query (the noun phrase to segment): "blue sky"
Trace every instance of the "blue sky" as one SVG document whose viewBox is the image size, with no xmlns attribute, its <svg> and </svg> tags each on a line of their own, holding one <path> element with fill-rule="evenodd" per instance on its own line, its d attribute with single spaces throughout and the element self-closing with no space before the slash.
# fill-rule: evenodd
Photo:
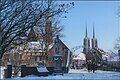
<svg viewBox="0 0 120 80">
<path fill-rule="evenodd" d="M 61 19 L 61 24 L 64 25 L 64 31 L 62 33 L 66 36 L 62 38 L 63 42 L 70 48 L 72 48 L 76 46 L 82 45 L 83 43 L 83 39 L 85 35 L 85 26 L 87 22 L 88 32 L 88 37 L 92 38 L 92 34 L 93 22 L 95 29 L 96 37 L 98 40 L 98 44 L 100 48 L 106 51 L 112 49 L 115 43 L 116 38 L 117 38 L 119 33 L 119 29 L 120 25 L 119 26 L 120 20 L 117 16 L 117 11 L 118 7 L 120 4 L 120 2 L 116 1 L 115 2 L 111 1 L 102 1 L 104 2 L 96 1 L 75 1 L 75 5 L 73 9 L 71 9 L 67 15 L 67 19 Z M 78 52 L 81 50 L 76 51 Z"/>
</svg>

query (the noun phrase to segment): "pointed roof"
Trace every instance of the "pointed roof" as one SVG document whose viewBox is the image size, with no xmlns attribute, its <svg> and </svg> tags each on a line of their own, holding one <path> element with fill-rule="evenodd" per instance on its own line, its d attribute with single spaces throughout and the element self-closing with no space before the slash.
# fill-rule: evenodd
<svg viewBox="0 0 120 80">
<path fill-rule="evenodd" d="M 84 53 L 80 53 L 74 56 L 76 57 L 72 58 L 75 60 L 86 60 L 85 55 Z"/>
<path fill-rule="evenodd" d="M 87 33 L 87 23 L 86 26 L 86 32 L 85 36 L 86 38 L 88 34 Z"/>
<path fill-rule="evenodd" d="M 36 31 L 34 30 L 36 29 L 31 28 L 28 34 L 28 41 L 37 41 L 38 39 L 38 35 Z"/>
<path fill-rule="evenodd" d="M 93 26 L 93 38 L 95 38 L 95 34 L 94 23 Z"/>
</svg>

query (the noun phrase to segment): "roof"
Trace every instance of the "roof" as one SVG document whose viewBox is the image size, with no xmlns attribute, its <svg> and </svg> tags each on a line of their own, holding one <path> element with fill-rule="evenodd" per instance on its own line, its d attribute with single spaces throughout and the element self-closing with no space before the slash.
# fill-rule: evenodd
<svg viewBox="0 0 120 80">
<path fill-rule="evenodd" d="M 35 51 L 39 52 L 43 52 L 41 43 L 37 41 L 33 42 L 29 42 L 25 45 L 24 46 L 25 51 L 30 52 L 34 52 Z M 45 47 L 44 45 L 43 48 Z"/>
<path fill-rule="evenodd" d="M 41 35 L 39 31 L 35 28 L 31 28 L 28 32 L 28 40 L 29 42 L 34 41 L 39 41 L 37 40 L 41 39 Z"/>
<path fill-rule="evenodd" d="M 72 59 L 77 60 L 86 60 L 85 55 L 84 53 L 80 53 L 77 55 L 74 55 L 76 56 Z"/>
<path fill-rule="evenodd" d="M 67 45 L 61 40 L 59 38 L 61 45 L 62 43 L 65 47 L 66 48 L 69 50 L 70 50 Z M 53 43 L 49 45 L 48 50 L 52 49 L 53 46 L 54 48 L 54 43 Z M 70 51 L 70 52 L 71 52 L 72 51 Z"/>
</svg>

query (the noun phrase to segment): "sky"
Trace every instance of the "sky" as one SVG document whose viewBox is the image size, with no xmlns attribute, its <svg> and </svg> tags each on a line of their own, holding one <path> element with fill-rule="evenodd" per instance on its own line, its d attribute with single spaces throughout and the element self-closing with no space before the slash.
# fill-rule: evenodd
<svg viewBox="0 0 120 80">
<path fill-rule="evenodd" d="M 98 41 L 98 47 L 106 51 L 111 50 L 112 50 L 118 36 L 119 36 L 120 28 L 120 18 L 118 18 L 117 13 L 118 7 L 120 4 L 120 2 L 116 1 L 75 1 L 74 0 L 75 4 L 74 8 L 71 9 L 67 15 L 67 18 L 65 19 L 61 19 L 61 24 L 64 25 L 64 29 L 62 33 L 65 36 L 62 39 L 65 44 L 71 49 L 76 46 L 83 45 L 83 41 L 85 34 L 85 28 L 87 23 L 88 32 L 88 36 L 91 40 L 92 36 L 93 25 L 94 23 L 95 30 L 95 34 Z M 81 48 L 74 53 L 78 53 L 83 50 Z"/>
</svg>

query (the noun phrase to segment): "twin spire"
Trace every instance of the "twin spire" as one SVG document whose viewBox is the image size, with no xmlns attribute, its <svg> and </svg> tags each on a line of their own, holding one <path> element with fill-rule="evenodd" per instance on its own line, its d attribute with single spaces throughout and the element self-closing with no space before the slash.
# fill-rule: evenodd
<svg viewBox="0 0 120 80">
<path fill-rule="evenodd" d="M 90 44 L 90 39 L 88 38 L 87 29 L 87 23 L 86 26 L 86 31 L 85 29 L 86 32 L 83 44 L 84 46 L 83 52 L 85 53 L 85 54 L 89 52 Z M 93 38 L 91 40 L 91 45 L 92 49 L 97 48 L 98 48 L 97 39 L 95 38 L 95 34 L 94 23 L 93 26 Z"/>
<path fill-rule="evenodd" d="M 84 37 L 87 37 L 87 23 L 86 26 L 86 36 Z"/>
<path fill-rule="evenodd" d="M 93 38 L 95 38 L 95 34 L 94 23 L 93 26 Z M 86 26 L 86 32 L 85 37 L 89 36 L 88 35 L 87 30 L 87 23 Z"/>
<path fill-rule="evenodd" d="M 94 25 L 93 23 L 93 38 L 95 38 L 95 34 Z"/>
</svg>

